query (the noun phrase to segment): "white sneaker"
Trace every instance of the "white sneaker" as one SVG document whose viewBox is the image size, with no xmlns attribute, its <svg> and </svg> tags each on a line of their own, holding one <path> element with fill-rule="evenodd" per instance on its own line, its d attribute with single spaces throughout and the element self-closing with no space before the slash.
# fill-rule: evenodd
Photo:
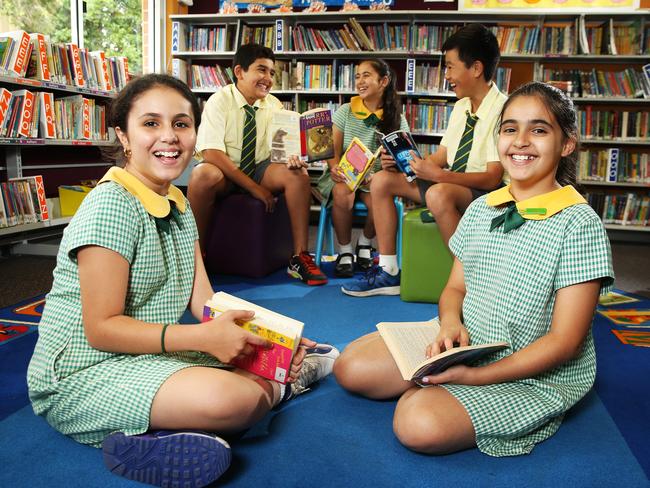
<svg viewBox="0 0 650 488">
<path fill-rule="evenodd" d="M 286 388 L 283 401 L 289 400 L 301 394 L 310 390 L 309 386 L 320 380 L 328 375 L 332 372 L 334 363 L 340 353 L 338 349 L 328 344 L 317 344 L 316 346 L 306 349 L 306 354 L 303 360 L 302 367 L 300 374 L 297 380 Z"/>
</svg>

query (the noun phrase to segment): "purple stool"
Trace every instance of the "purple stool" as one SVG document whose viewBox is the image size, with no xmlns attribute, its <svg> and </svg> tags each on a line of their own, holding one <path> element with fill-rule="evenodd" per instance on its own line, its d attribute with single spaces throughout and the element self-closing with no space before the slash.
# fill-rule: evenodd
<svg viewBox="0 0 650 488">
<path fill-rule="evenodd" d="M 263 277 L 287 265 L 293 253 L 293 243 L 289 217 L 285 199 L 283 195 L 278 196 L 274 212 L 266 213 L 264 204 L 250 195 L 237 193 L 229 195 L 223 199 L 216 202 L 208 232 L 205 263 L 208 272 L 215 273 L 238 275 L 255 278 Z"/>
</svg>

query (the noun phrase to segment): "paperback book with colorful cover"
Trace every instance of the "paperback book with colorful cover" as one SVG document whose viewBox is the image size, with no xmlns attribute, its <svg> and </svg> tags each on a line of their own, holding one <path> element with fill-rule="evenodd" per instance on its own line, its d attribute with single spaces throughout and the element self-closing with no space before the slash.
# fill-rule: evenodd
<svg viewBox="0 0 650 488">
<path fill-rule="evenodd" d="M 367 175 L 371 170 L 375 162 L 380 155 L 381 147 L 374 153 L 367 148 L 360 139 L 354 137 L 339 161 L 338 166 L 346 181 L 348 187 L 353 193 L 362 184 Z"/>
<path fill-rule="evenodd" d="M 413 139 L 409 132 L 399 130 L 390 133 L 386 135 L 382 134 L 381 143 L 393 158 L 398 169 L 405 175 L 406 179 L 410 182 L 415 180 L 416 176 L 410 164 L 413 159 L 411 152 L 413 152 L 418 158 L 422 158 Z"/>
<path fill-rule="evenodd" d="M 332 130 L 332 114 L 330 109 L 324 108 L 317 108 L 300 114 L 296 112 L 287 110 L 281 110 L 274 113 L 268 130 L 271 153 L 271 163 L 285 163 L 290 156 L 299 156 L 302 161 L 306 163 L 330 159 L 334 156 L 334 150 Z"/>
<path fill-rule="evenodd" d="M 238 358 L 231 363 L 235 366 L 244 369 L 265 378 L 279 382 L 284 384 L 288 380 L 292 361 L 300 343 L 304 326 L 303 322 L 290 318 L 224 292 L 218 292 L 204 305 L 203 322 L 211 320 L 227 310 L 251 310 L 255 312 L 254 318 L 249 321 L 238 323 L 241 327 L 267 340 L 273 345 L 267 349 L 256 345 L 252 354 L 242 358 Z"/>
</svg>

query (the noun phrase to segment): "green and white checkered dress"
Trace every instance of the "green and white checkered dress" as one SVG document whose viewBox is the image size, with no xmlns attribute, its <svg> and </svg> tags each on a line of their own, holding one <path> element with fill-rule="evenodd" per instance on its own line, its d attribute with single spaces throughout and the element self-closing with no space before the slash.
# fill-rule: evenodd
<svg viewBox="0 0 650 488">
<path fill-rule="evenodd" d="M 76 253 L 81 246 L 94 245 L 113 250 L 123 256 L 131 265 L 124 313 L 136 319 L 156 324 L 177 323 L 187 306 L 191 295 L 194 277 L 194 255 L 197 232 L 190 206 L 181 216 L 181 229 L 171 220 L 171 233 L 158 232 L 154 221 L 137 198 L 116 182 L 106 182 L 91 191 L 66 229 L 59 250 L 52 289 L 48 296 L 39 329 L 39 337 L 28 371 L 29 394 L 35 413 L 44 416 L 54 428 L 82 443 L 99 447 L 106 436 L 115 430 L 135 435 L 147 431 L 152 401 L 160 386 L 176 371 L 194 365 L 219 366 L 217 359 L 199 353 L 130 355 L 99 351 L 89 345 L 83 330 L 77 260 Z"/>
<path fill-rule="evenodd" d="M 486 358 L 483 363 L 494 361 L 525 347 L 549 332 L 556 295 L 558 289 L 602 277 L 601 294 L 609 291 L 613 282 L 610 245 L 602 223 L 594 211 L 586 203 L 571 206 L 544 220 L 528 220 L 520 227 L 504 234 L 502 226 L 489 233 L 491 220 L 506 209 L 487 206 L 484 196 L 473 202 L 466 212 L 450 242 L 451 251 L 463 263 L 466 291 L 462 312 L 473 344 L 506 341 L 513 347 Z M 548 438 L 558 430 L 565 412 L 591 389 L 597 371 L 593 338 L 590 330 L 579 356 L 557 368 L 530 379 L 485 386 L 443 385 L 468 411 L 475 429 L 478 448 L 484 453 L 495 456 L 508 456 L 530 453 L 535 444 Z"/>
</svg>

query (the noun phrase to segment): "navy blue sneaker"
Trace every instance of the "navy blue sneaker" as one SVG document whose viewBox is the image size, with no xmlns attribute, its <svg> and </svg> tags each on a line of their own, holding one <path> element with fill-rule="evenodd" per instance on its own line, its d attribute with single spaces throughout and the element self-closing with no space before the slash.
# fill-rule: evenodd
<svg viewBox="0 0 650 488">
<path fill-rule="evenodd" d="M 400 281 L 401 271 L 395 276 L 389 274 L 377 265 L 373 265 L 366 273 L 363 277 L 353 282 L 343 285 L 341 289 L 344 294 L 357 297 L 365 297 L 379 295 L 400 295 Z"/>
<path fill-rule="evenodd" d="M 174 487 L 201 488 L 218 479 L 227 469 L 231 462 L 231 450 L 227 442 L 212 434 L 203 432 L 161 431 L 152 431 L 144 434 L 129 436 L 120 432 L 109 435 L 102 443 L 104 463 L 111 472 L 129 479 L 161 487 Z"/>
</svg>

